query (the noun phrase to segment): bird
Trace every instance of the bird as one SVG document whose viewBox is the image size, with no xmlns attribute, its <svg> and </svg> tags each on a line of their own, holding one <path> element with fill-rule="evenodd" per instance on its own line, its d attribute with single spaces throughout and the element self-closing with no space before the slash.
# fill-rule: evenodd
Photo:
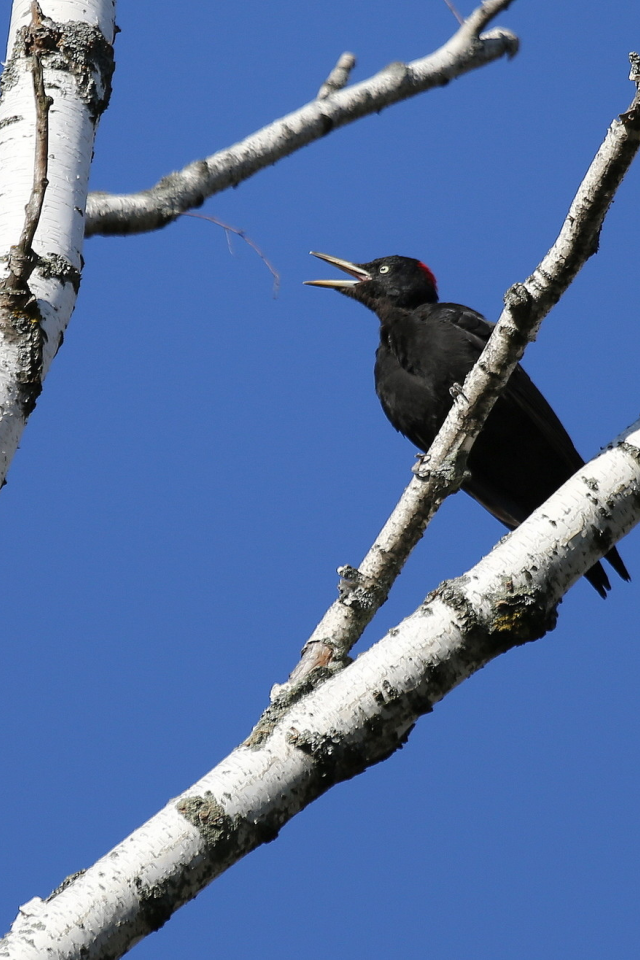
<svg viewBox="0 0 640 960">
<path fill-rule="evenodd" d="M 439 300 L 436 278 L 430 268 L 418 259 L 394 255 L 359 264 L 312 250 L 311 254 L 349 274 L 351 279 L 311 280 L 305 284 L 336 290 L 374 311 L 380 322 L 380 337 L 374 371 L 376 393 L 391 424 L 425 454 L 429 449 L 466 377 L 479 357 L 495 325 L 475 310 L 463 305 Z M 557 415 L 521 366 L 517 365 L 470 452 L 467 467 L 469 473 L 461 487 L 509 529 L 514 530 L 585 463 Z M 603 598 L 612 587 L 602 564 L 598 561 L 584 575 Z M 615 546 L 604 557 L 624 581 L 631 578 Z"/>
</svg>

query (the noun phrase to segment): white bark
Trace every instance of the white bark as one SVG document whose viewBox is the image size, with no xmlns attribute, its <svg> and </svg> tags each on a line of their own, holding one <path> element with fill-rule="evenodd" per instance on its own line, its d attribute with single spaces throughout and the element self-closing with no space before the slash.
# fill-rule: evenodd
<svg viewBox="0 0 640 960">
<path fill-rule="evenodd" d="M 114 0 L 52 0 L 44 3 L 43 14 L 52 21 L 51 29 L 63 37 L 55 52 L 45 51 L 41 54 L 46 92 L 54 99 L 49 115 L 48 185 L 33 248 L 40 261 L 29 277 L 29 289 L 36 302 L 43 332 L 40 348 L 28 353 L 11 317 L 5 317 L 0 324 L 0 483 L 2 482 L 40 388 L 73 311 L 80 276 L 86 198 L 96 124 L 108 96 L 109 69 L 93 70 L 87 62 L 95 36 L 87 27 L 100 30 L 106 48 L 114 39 Z M 9 274 L 8 259 L 11 248 L 18 242 L 25 219 L 25 208 L 32 191 L 35 147 L 35 102 L 29 57 L 24 54 L 22 29 L 31 21 L 30 0 L 15 0 L 10 30 L 7 64 L 3 77 L 3 95 L 0 104 L 0 280 Z M 64 39 L 74 40 L 75 50 L 65 48 Z"/>
<path fill-rule="evenodd" d="M 640 92 L 638 88 L 628 111 L 613 121 L 578 189 L 555 243 L 525 282 L 513 286 L 505 295 L 505 307 L 490 339 L 465 383 L 421 465 L 358 569 L 346 568 L 339 570 L 344 579 L 344 594 L 330 607 L 303 648 L 302 658 L 292 672 L 287 685 L 276 687 L 277 696 L 304 681 L 318 667 L 325 669 L 340 665 L 386 598 L 411 551 L 446 497 L 460 487 L 470 449 L 527 345 L 534 338 L 544 317 L 557 302 L 590 256 L 596 252 L 601 227 L 616 191 L 640 148 Z M 639 83 L 637 55 L 632 54 L 631 81 Z"/>
<path fill-rule="evenodd" d="M 335 129 L 429 89 L 447 84 L 453 79 L 502 57 L 516 55 L 519 40 L 508 30 L 497 28 L 485 34 L 480 33 L 498 14 L 509 7 L 513 0 L 485 0 L 463 23 L 450 40 L 433 54 L 409 63 L 394 62 L 369 79 L 328 96 L 325 83 L 314 101 L 270 124 L 233 146 L 190 164 L 178 172 L 170 174 L 149 190 L 127 195 L 91 193 L 87 207 L 87 234 L 124 234 L 154 230 L 165 225 L 187 210 L 202 204 L 206 198 L 237 184 Z"/>
<path fill-rule="evenodd" d="M 421 606 L 355 662 L 299 702 L 271 708 L 245 744 L 82 875 L 77 875 L 46 901 L 34 898 L 22 907 L 9 935 L 0 944 L 0 958 L 23 960 L 119 957 L 143 936 L 162 925 L 172 913 L 228 867 L 256 847 L 275 838 L 281 826 L 335 783 L 353 776 L 386 757 L 403 743 L 416 721 L 464 679 L 512 646 L 538 638 L 555 625 L 555 605 L 573 582 L 640 519 L 640 421 L 611 447 L 579 472 L 520 527 L 463 577 L 442 584 Z M 607 543 L 602 545 L 604 511 Z"/>
<path fill-rule="evenodd" d="M 447 44 L 430 56 L 409 64 L 394 64 L 364 83 L 318 98 L 307 106 L 274 123 L 240 143 L 163 179 L 153 190 L 129 196 L 94 195 L 86 211 L 88 177 L 97 120 L 108 99 L 110 75 L 108 57 L 96 58 L 91 38 L 76 36 L 73 46 L 42 53 L 46 90 L 55 100 L 49 115 L 49 186 L 33 247 L 41 262 L 29 278 L 29 290 L 37 304 L 36 316 L 22 314 L 19 303 L 4 304 L 13 321 L 0 321 L 0 488 L 72 313 L 80 277 L 82 241 L 84 233 L 124 233 L 158 228 L 214 193 L 236 183 L 338 127 L 426 89 L 447 83 L 453 78 L 517 50 L 518 41 L 509 31 L 498 30 L 479 36 L 488 23 L 513 0 L 487 0 L 473 12 Z M 21 33 L 31 21 L 30 0 L 14 0 L 0 111 L 0 282 L 8 272 L 8 252 L 17 242 L 24 220 L 24 208 L 32 189 L 35 113 L 29 60 L 21 46 Z M 48 0 L 42 12 L 52 24 L 91 24 L 112 44 L 115 0 Z M 339 87 L 350 72 L 341 58 Z M 84 42 L 83 56 L 76 55 Z"/>
<path fill-rule="evenodd" d="M 325 99 L 335 93 L 344 88 L 348 82 L 350 75 L 356 64 L 356 58 L 351 52 L 344 52 L 339 59 L 331 72 L 319 89 L 316 99 Z"/>
<path fill-rule="evenodd" d="M 358 660 L 296 702 L 289 695 L 277 697 L 245 744 L 84 874 L 71 879 L 45 902 L 36 897 L 23 907 L 9 934 L 0 945 L 0 957 L 27 960 L 31 958 L 119 957 L 225 869 L 260 844 L 275 838 L 280 827 L 330 786 L 387 757 L 403 742 L 416 720 L 465 678 L 511 646 L 539 637 L 555 623 L 555 605 L 571 584 L 640 519 L 640 432 L 637 425 L 621 441 L 590 464 L 464 577 L 442 585 L 422 606 Z M 51 113 L 51 183 L 35 244 L 41 262 L 29 279 L 47 334 L 38 377 L 45 373 L 73 305 L 82 238 L 82 211 L 95 117 L 68 70 L 44 59 L 47 88 L 57 98 Z M 8 181 L 15 176 L 20 200 L 1 199 L 0 251 L 6 257 L 20 233 L 32 182 L 33 136 L 25 130 L 33 116 L 33 92 L 24 56 L 11 59 L 8 89 L 0 112 L 0 166 Z M 6 349 L 0 370 L 0 442 L 7 461 L 24 422 L 23 357 L 14 340 L 11 326 L 0 327 Z M 59 22 L 89 16 L 109 34 L 111 0 L 76 3 L 51 0 L 44 13 Z M 243 177 L 255 171 L 247 155 L 231 149 L 226 160 L 238 162 Z M 29 4 L 18 0 L 10 38 L 15 42 Z M 495 0 L 480 8 L 485 16 L 509 5 Z M 448 52 L 460 73 L 472 60 L 456 61 L 455 45 Z M 159 212 L 157 195 L 141 213 Z M 322 102 L 332 104 L 352 91 L 344 91 Z M 386 71 L 379 82 L 386 85 L 393 72 Z M 468 25 L 466 41 L 475 35 Z M 519 318 L 514 331 L 521 336 Z"/>
</svg>

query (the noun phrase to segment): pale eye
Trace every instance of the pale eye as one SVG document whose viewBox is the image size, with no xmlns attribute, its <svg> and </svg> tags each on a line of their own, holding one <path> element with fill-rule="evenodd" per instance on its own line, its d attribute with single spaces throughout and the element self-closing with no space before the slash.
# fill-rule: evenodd
<svg viewBox="0 0 640 960">
<path fill-rule="evenodd" d="M 389 272 L 390 268 L 388 265 L 382 265 L 379 269 L 379 273 L 381 274 L 385 274 Z"/>
</svg>

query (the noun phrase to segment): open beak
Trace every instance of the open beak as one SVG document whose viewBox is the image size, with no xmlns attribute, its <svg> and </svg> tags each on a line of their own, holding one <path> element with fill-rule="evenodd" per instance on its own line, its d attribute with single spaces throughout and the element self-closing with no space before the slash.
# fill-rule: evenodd
<svg viewBox="0 0 640 960">
<path fill-rule="evenodd" d="M 360 282 L 372 279 L 371 274 L 361 266 L 343 259 L 317 252 L 311 251 L 311 255 L 319 258 L 335 266 L 356 279 L 315 280 L 303 282 L 307 285 L 312 285 L 336 289 L 347 289 L 353 287 Z"/>
</svg>

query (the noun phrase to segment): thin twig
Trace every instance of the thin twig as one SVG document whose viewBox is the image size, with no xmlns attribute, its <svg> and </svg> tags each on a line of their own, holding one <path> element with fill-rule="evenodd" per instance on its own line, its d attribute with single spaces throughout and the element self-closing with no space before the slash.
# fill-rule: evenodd
<svg viewBox="0 0 640 960">
<path fill-rule="evenodd" d="M 512 4 L 513 0 L 483 0 L 479 7 L 475 8 L 469 16 L 462 23 L 463 32 L 476 36 L 500 13 L 506 10 Z"/>
<path fill-rule="evenodd" d="M 243 230 L 223 222 L 217 218 L 212 216 L 185 212 L 181 216 L 186 216 L 206 220 L 211 222 L 223 228 L 226 235 L 230 253 L 233 254 L 233 250 L 230 242 L 230 234 L 237 235 L 254 250 L 265 264 L 272 275 L 274 279 L 273 288 L 273 295 L 275 299 L 278 295 L 280 283 L 280 276 L 278 272 L 258 246 Z"/>
<path fill-rule="evenodd" d="M 348 82 L 350 74 L 356 64 L 356 59 L 355 55 L 349 52 L 344 52 L 340 57 L 335 66 L 320 88 L 317 95 L 317 99 L 325 99 L 334 93 L 344 88 Z"/>
<path fill-rule="evenodd" d="M 226 149 L 194 162 L 158 182 L 153 188 L 133 194 L 90 193 L 86 213 L 86 235 L 121 235 L 158 229 L 207 198 L 232 186 L 236 186 L 259 171 L 343 126 L 429 89 L 438 88 L 455 78 L 504 56 L 513 57 L 518 49 L 519 39 L 508 30 L 497 28 L 487 33 L 482 33 L 491 20 L 510 6 L 513 0 L 484 0 L 442 47 L 430 55 L 404 64 L 395 62 L 364 81 L 350 85 L 323 99 L 316 99 Z"/>
<path fill-rule="evenodd" d="M 454 16 L 460 25 L 464 22 L 464 18 L 460 15 L 453 3 L 449 0 L 444 0 L 445 3 Z"/>
<path fill-rule="evenodd" d="M 39 54 L 35 30 L 42 25 L 42 11 L 36 0 L 32 0 L 31 7 L 32 18 L 25 45 L 31 54 L 31 68 L 33 81 L 36 116 L 33 187 L 25 211 L 25 220 L 19 241 L 11 250 L 9 263 L 10 267 L 9 273 L 3 284 L 5 292 L 14 293 L 25 288 L 36 264 L 36 260 L 32 246 L 42 212 L 47 187 L 49 132 L 48 114 L 53 101 L 45 92 L 42 64 Z"/>
<path fill-rule="evenodd" d="M 595 253 L 601 226 L 617 189 L 640 147 L 640 85 L 628 110 L 613 121 L 576 194 L 555 243 L 529 278 L 511 287 L 505 295 L 505 308 L 484 351 L 462 386 L 465 402 L 455 401 L 430 450 L 359 568 L 340 567 L 341 597 L 330 607 L 305 645 L 302 657 L 284 686 L 274 688 L 273 696 L 287 696 L 318 667 L 335 669 L 346 662 L 347 655 L 386 598 L 413 547 L 419 541 L 441 502 L 461 485 L 469 451 L 528 342 L 533 339 L 544 317 L 560 298 L 589 257 Z M 632 55 L 632 79 L 637 82 Z"/>
</svg>

